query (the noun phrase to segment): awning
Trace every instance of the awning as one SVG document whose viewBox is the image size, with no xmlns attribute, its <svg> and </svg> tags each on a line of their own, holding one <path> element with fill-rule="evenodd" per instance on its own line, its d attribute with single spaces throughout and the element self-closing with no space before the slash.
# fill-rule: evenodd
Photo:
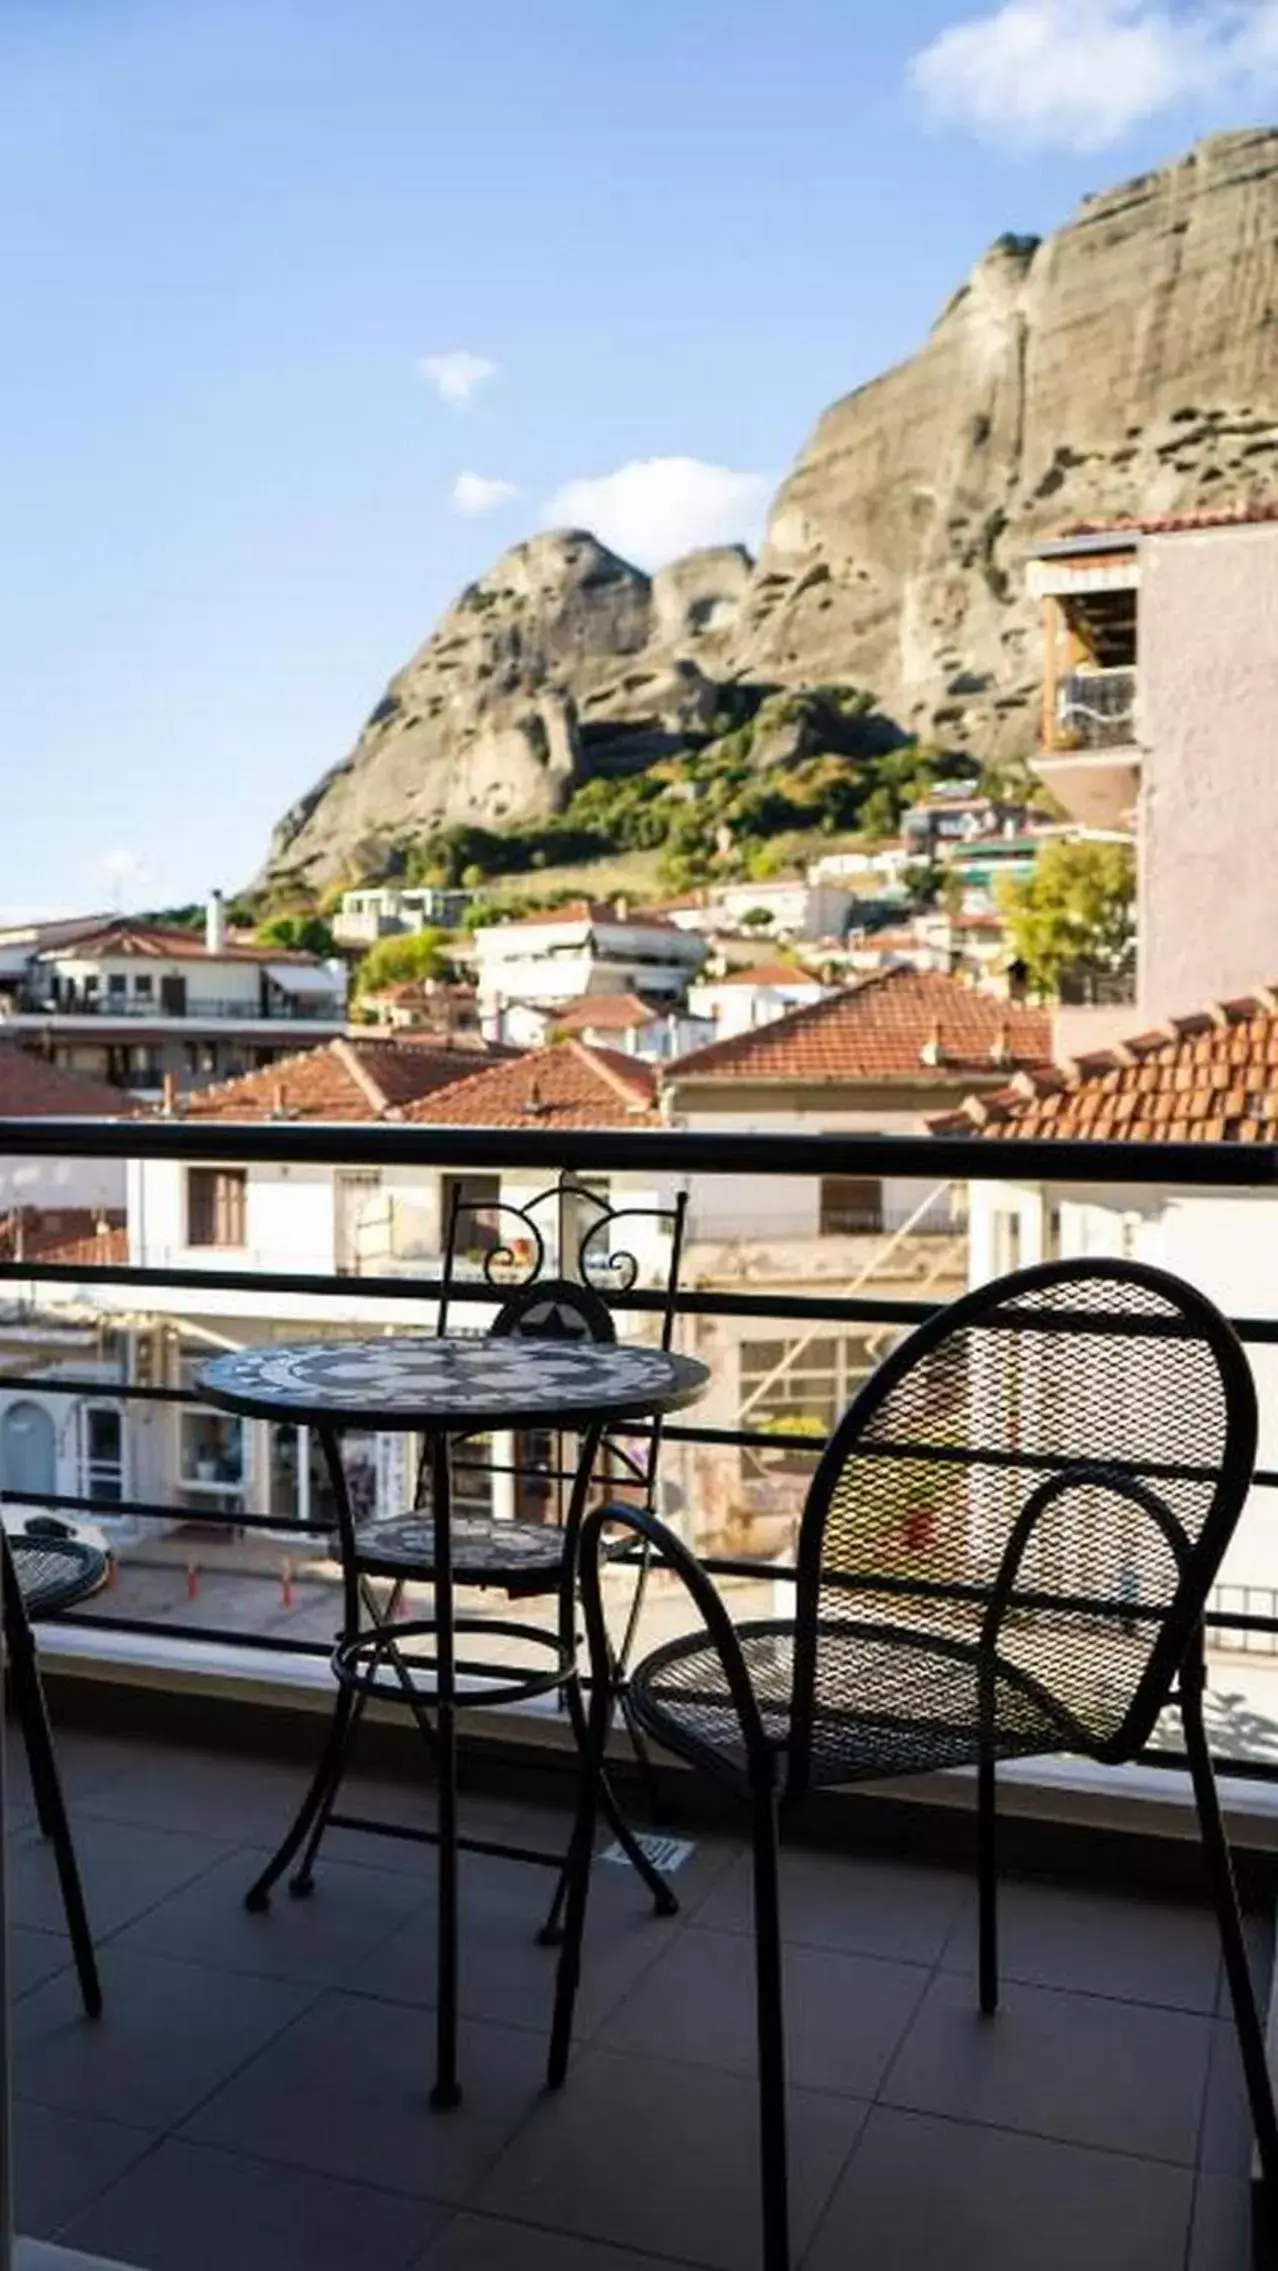
<svg viewBox="0 0 1278 2271">
<path fill-rule="evenodd" d="M 340 997 L 341 989 L 333 974 L 322 966 L 283 963 L 267 965 L 267 977 L 282 990 L 297 995 Z"/>
</svg>

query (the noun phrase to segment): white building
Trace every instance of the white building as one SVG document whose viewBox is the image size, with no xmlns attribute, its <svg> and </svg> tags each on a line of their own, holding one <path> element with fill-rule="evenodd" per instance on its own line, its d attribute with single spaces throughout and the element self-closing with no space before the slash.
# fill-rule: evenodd
<svg viewBox="0 0 1278 2271">
<path fill-rule="evenodd" d="M 772 1022 L 792 1009 L 809 1006 L 821 1000 L 830 989 L 800 966 L 765 962 L 727 971 L 717 978 L 703 978 L 689 989 L 688 1006 L 693 1016 L 708 1025 L 704 1040 L 725 1040 Z"/>
<path fill-rule="evenodd" d="M 346 892 L 331 925 L 336 942 L 345 946 L 367 948 L 383 937 L 405 935 L 436 926 L 450 930 L 458 927 L 475 896 L 470 890 L 426 885 L 405 886 L 385 885 L 365 886 Z"/>
<path fill-rule="evenodd" d="M 680 1008 L 688 983 L 705 961 L 708 950 L 703 940 L 658 917 L 605 904 L 582 901 L 555 911 L 484 926 L 474 934 L 476 983 L 483 1029 L 492 1039 L 534 1046 L 545 1030 L 540 1013 L 562 1009 L 589 994 L 632 993 L 651 1003 L 655 1011 Z"/>
<path fill-rule="evenodd" d="M 342 1030 L 346 1013 L 346 971 L 342 962 L 229 937 L 220 893 L 211 898 L 203 933 L 112 917 L 0 930 L 0 1036 L 36 1045 L 52 1061 L 68 1071 L 89 1075 L 143 1097 L 158 1098 L 169 1085 L 184 1089 L 210 1079 L 234 1076 L 308 1043 L 320 1043 Z"/>
</svg>

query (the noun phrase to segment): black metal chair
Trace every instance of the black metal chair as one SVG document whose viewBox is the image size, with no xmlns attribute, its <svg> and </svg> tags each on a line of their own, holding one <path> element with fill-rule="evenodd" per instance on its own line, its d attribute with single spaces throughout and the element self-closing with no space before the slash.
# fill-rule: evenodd
<svg viewBox="0 0 1278 2271">
<path fill-rule="evenodd" d="M 106 1555 L 84 1542 L 59 1533 L 51 1526 L 12 1537 L 0 1524 L 0 1584 L 3 1596 L 3 1629 L 13 1704 L 24 1739 L 38 1824 L 43 1835 L 52 1841 L 67 1927 L 86 2015 L 100 2016 L 102 2000 L 96 1960 L 60 1778 L 31 1622 L 58 1615 L 100 1587 L 107 1573 Z"/>
<path fill-rule="evenodd" d="M 437 1331 L 448 1332 L 467 1234 L 476 1280 L 501 1302 L 487 1330 L 494 1336 L 612 1341 L 618 1336 L 608 1296 L 631 1291 L 641 1274 L 638 1256 L 614 1242 L 618 1225 L 649 1221 L 667 1226 L 670 1256 L 661 1289 L 660 1346 L 671 1344 L 687 1202 L 680 1192 L 670 1207 L 613 1207 L 590 1188 L 564 1180 L 523 1203 L 468 1196 L 462 1183 L 453 1186 L 447 1219 Z M 559 1436 L 541 1454 L 512 1462 L 512 1480 L 538 1494 L 548 1518 L 533 1521 L 454 1512 L 451 1528 L 454 1586 L 495 1590 L 513 1599 L 556 1598 L 571 1629 L 576 1608 L 562 1608 L 565 1562 L 572 1540 L 567 1518 L 576 1473 Z M 413 1512 L 364 1525 L 356 1531 L 357 1577 L 365 1612 L 387 1638 L 382 1698 L 408 1708 L 430 1750 L 429 1706 L 393 1645 L 394 1624 L 406 1585 L 434 1582 L 434 1536 L 428 1496 L 433 1444 L 426 1438 L 418 1465 Z M 374 1688 L 366 1685 L 335 1706 L 347 1715 L 340 1750 L 323 1766 L 287 1841 L 247 1894 L 248 1906 L 259 1909 L 294 1854 L 302 1852 L 289 1889 L 299 1897 L 313 1889 L 315 1864 L 328 1826 L 358 1826 L 335 1811 L 359 1725 Z M 637 1439 L 604 1434 L 595 1481 L 606 1507 L 653 1506 L 662 1431 L 659 1418 Z M 642 1767 L 655 1789 L 640 1727 L 630 1712 L 626 1668 L 637 1628 L 651 1560 L 645 1549 L 640 1555 L 621 1638 L 610 1646 L 613 1689 Z M 663 1914 L 677 1912 L 676 1897 L 639 1845 L 604 1779 L 603 1808 L 627 1856 Z M 541 1937 L 555 1941 L 567 1885 L 562 1873 Z M 632 1548 L 629 1534 L 604 1535 L 601 1551 L 609 1556 Z M 584 1736 L 583 1716 L 575 1685 L 567 1686 L 563 1700 Z M 371 1581 L 388 1583 L 386 1599 L 378 1601 Z"/>
<path fill-rule="evenodd" d="M 660 1646 L 631 1671 L 630 1706 L 650 1737 L 733 1788 L 752 1810 L 765 2271 L 790 2264 L 777 1846 L 779 1819 L 813 1789 L 961 1765 L 977 1768 L 980 2007 L 997 2005 L 995 1798 L 997 1761 L 1063 1751 L 1114 1764 L 1133 1759 L 1170 1703 L 1181 1715 L 1268 2199 L 1278 2205 L 1278 2129 L 1203 1720 L 1205 1602 L 1250 1487 L 1257 1408 L 1249 1366 L 1233 1330 L 1205 1298 L 1172 1277 L 1132 1262 L 1059 1261 L 1022 1271 L 957 1300 L 897 1347 L 857 1395 L 820 1458 L 801 1520 L 794 1617 L 734 1625 L 717 1591 L 691 1554 L 645 1510 L 617 1517 L 681 1577 L 704 1628 Z M 552 2086 L 566 2075 L 593 1843 L 595 1791 L 610 1722 L 597 1519 L 582 1522 L 579 1575 L 594 1682 L 549 2062 Z"/>
</svg>

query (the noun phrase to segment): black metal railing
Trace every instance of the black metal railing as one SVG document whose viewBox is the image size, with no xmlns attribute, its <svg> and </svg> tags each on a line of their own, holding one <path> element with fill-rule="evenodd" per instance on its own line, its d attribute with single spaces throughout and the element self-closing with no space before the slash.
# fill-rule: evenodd
<svg viewBox="0 0 1278 2271">
<path fill-rule="evenodd" d="M 1269 1193 L 1278 1183 L 1278 1146 L 1099 1143 L 872 1135 L 701 1134 L 675 1130 L 430 1129 L 395 1125 L 192 1124 L 158 1119 L 133 1122 L 0 1121 L 0 1157 L 228 1161 L 238 1164 L 409 1167 L 460 1172 L 533 1167 L 550 1182 L 561 1172 L 688 1178 L 700 1175 L 914 1178 L 921 1192 L 950 1180 L 1183 1189 Z M 0 1261 L 0 1286 L 76 1288 L 87 1306 L 96 1290 L 197 1291 L 365 1302 L 420 1300 L 424 1322 L 442 1290 L 438 1279 L 369 1274 L 354 1280 L 325 1272 Z M 805 1335 L 825 1325 L 876 1328 L 881 1346 L 933 1313 L 937 1302 L 858 1292 L 809 1293 L 687 1284 L 675 1297 L 679 1318 L 749 1320 L 774 1331 L 779 1322 Z M 1278 1654 L 1278 1589 L 1220 1584 L 1213 1595 L 1208 1625 L 1232 1650 Z M 200 1406 L 196 1391 L 179 1385 L 112 1381 L 67 1367 L 56 1378 L 11 1372 L 0 1387 L 118 1404 Z M 786 1456 L 786 1463 L 816 1459 L 822 1439 L 792 1426 L 713 1426 L 690 1419 L 664 1428 L 665 1442 Z M 18 1489 L 4 1496 L 60 1514 L 216 1524 L 216 1514 L 139 1498 Z M 212 1625 L 195 1617 L 161 1620 L 165 1637 L 320 1658 L 329 1655 L 329 1642 Z M 235 1530 L 303 1541 L 330 1536 L 329 1520 L 237 1511 L 228 1518 Z M 776 1582 L 785 1572 L 774 1559 L 721 1553 L 707 1557 L 707 1568 L 720 1577 Z M 118 1615 L 98 1602 L 68 1620 L 139 1636 L 157 1629 L 156 1619 Z M 1278 1317 L 1244 1316 L 1232 1320 L 1245 1344 L 1278 1346 Z M 617 1308 L 639 1314 L 660 1312 L 665 1293 L 637 1285 L 610 1297 Z M 451 1299 L 492 1306 L 493 1290 L 482 1281 L 458 1280 Z M 1263 1757 L 1229 1761 L 1231 1768 L 1272 1778 L 1278 1765 Z M 1255 1488 L 1278 1491 L 1278 1471 L 1260 1468 Z M 164 1321 L 178 1327 L 182 1312 L 169 1300 Z M 483 1459 L 485 1473 L 515 1471 Z M 1154 1750 L 1150 1760 L 1164 1765 L 1173 1754 Z"/>
</svg>

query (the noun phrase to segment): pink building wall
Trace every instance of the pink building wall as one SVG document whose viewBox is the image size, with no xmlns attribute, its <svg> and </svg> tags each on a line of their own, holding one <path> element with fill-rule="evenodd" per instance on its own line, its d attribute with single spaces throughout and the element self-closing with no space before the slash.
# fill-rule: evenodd
<svg viewBox="0 0 1278 2271">
<path fill-rule="evenodd" d="M 1137 733 L 1144 753 L 1139 811 L 1140 935 L 1138 1024 L 1149 1023 L 1278 981 L 1278 523 L 1150 535 L 1142 543 L 1139 610 Z"/>
</svg>

